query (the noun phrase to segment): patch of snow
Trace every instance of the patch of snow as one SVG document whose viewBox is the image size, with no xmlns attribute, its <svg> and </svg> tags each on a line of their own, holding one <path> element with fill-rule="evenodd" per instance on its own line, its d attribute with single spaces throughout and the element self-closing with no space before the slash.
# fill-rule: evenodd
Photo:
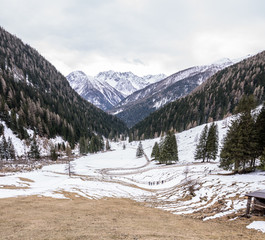
<svg viewBox="0 0 265 240">
<path fill-rule="evenodd" d="M 253 221 L 252 223 L 245 227 L 249 229 L 254 229 L 262 232 L 265 233 L 265 221 Z"/>
</svg>

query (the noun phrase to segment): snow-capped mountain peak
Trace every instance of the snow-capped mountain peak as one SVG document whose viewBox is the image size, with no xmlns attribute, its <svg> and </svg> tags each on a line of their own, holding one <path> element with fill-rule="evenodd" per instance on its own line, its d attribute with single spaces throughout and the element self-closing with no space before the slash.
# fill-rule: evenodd
<svg viewBox="0 0 265 240">
<path fill-rule="evenodd" d="M 106 82 L 103 83 L 94 77 L 88 76 L 83 72 L 81 71 L 75 71 L 66 76 L 66 77 L 70 84 L 73 89 L 80 95 L 85 99 L 100 108 L 104 110 L 108 110 L 114 106 L 124 98 L 124 96 L 118 91 L 111 86 Z"/>
<path fill-rule="evenodd" d="M 95 78 L 101 81 L 102 82 L 106 82 L 114 88 L 119 91 L 125 96 L 127 96 L 138 90 L 139 90 L 147 86 L 152 83 L 159 81 L 166 77 L 164 74 L 154 75 L 149 75 L 142 77 L 140 77 L 136 75 L 129 71 L 130 72 L 115 72 L 111 70 L 103 72 L 100 72 Z"/>
</svg>

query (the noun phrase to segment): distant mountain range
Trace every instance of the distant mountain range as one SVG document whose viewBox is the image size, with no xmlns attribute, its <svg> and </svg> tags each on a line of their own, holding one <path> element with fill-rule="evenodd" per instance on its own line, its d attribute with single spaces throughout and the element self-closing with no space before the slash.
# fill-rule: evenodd
<svg viewBox="0 0 265 240">
<path fill-rule="evenodd" d="M 192 67 L 178 72 L 167 77 L 163 74 L 155 75 L 149 75 L 142 77 L 137 76 L 131 72 L 119 72 L 109 71 L 101 72 L 95 77 L 88 76 L 84 73 L 80 71 L 76 71 L 71 73 L 66 77 L 74 90 L 85 99 L 103 110 L 115 115 L 126 123 L 128 127 L 132 127 L 137 123 L 142 120 L 150 114 L 168 103 L 187 95 L 206 80 L 217 72 L 236 63 L 243 59 L 231 60 L 227 58 L 218 61 L 210 65 Z"/>
<path fill-rule="evenodd" d="M 117 106 L 110 110 L 110 113 L 114 114 L 124 121 L 128 127 L 131 127 L 146 117 L 151 113 L 160 108 L 166 104 L 184 96 L 190 93 L 194 89 L 201 84 L 207 79 L 219 71 L 235 63 L 237 61 L 232 61 L 229 59 L 223 59 L 223 60 L 213 64 L 205 66 L 198 66 L 189 68 L 178 72 L 162 80 L 155 83 L 151 84 L 144 88 L 135 92 L 119 102 Z"/>
<path fill-rule="evenodd" d="M 149 75 L 142 77 L 137 76 L 131 72 L 118 72 L 110 71 L 100 72 L 96 77 L 87 76 L 84 72 L 80 71 L 75 71 L 66 76 L 67 79 L 74 90 L 85 99 L 96 106 L 106 111 L 111 109 L 114 107 L 127 96 L 133 93 L 138 90 L 143 88 L 166 77 L 167 76 L 163 74 L 155 75 Z"/>
</svg>

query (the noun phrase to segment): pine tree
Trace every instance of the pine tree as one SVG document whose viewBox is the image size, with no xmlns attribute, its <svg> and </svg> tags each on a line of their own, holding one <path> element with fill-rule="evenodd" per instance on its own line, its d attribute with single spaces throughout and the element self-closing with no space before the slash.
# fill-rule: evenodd
<svg viewBox="0 0 265 240">
<path fill-rule="evenodd" d="M 139 158 L 143 156 L 144 154 L 143 147 L 141 142 L 140 140 L 136 153 L 136 157 Z"/>
<path fill-rule="evenodd" d="M 54 145 L 53 144 L 50 148 L 50 156 L 52 161 L 56 161 L 58 157 L 58 155 L 56 151 L 56 149 Z"/>
<path fill-rule="evenodd" d="M 159 160 L 160 152 L 159 146 L 157 142 L 155 142 L 155 143 L 152 150 L 151 157 L 155 159 L 155 160 Z"/>
<path fill-rule="evenodd" d="M 1 147 L 1 158 L 2 160 L 6 160 L 6 162 L 9 158 L 8 145 L 8 144 L 4 135 L 2 136 Z"/>
<path fill-rule="evenodd" d="M 257 154 L 258 156 L 262 155 L 263 151 L 265 147 L 265 106 L 263 106 L 263 107 L 257 118 L 255 125 L 255 128 L 257 132 L 258 137 L 258 141 Z"/>
<path fill-rule="evenodd" d="M 8 158 L 14 160 L 16 159 L 15 149 L 12 141 L 10 137 L 8 137 L 7 148 L 8 154 Z"/>
<path fill-rule="evenodd" d="M 31 143 L 31 149 L 30 147 L 29 157 L 36 160 L 40 159 L 40 152 L 39 148 L 37 144 L 36 137 L 36 136 L 34 133 L 33 139 Z"/>
<path fill-rule="evenodd" d="M 0 136 L 4 134 L 4 127 L 0 122 Z"/>
<path fill-rule="evenodd" d="M 160 149 L 159 160 L 160 163 L 171 164 L 178 161 L 178 150 L 177 143 L 175 135 L 171 132 L 168 132 L 168 133 L 165 138 L 162 142 Z"/>
<path fill-rule="evenodd" d="M 238 171 L 240 167 L 241 163 L 241 159 L 243 158 L 243 155 L 241 150 L 243 145 L 241 140 L 239 131 L 240 129 L 240 121 L 238 120 L 234 120 L 229 127 L 226 137 L 224 139 L 223 146 L 220 155 L 220 167 L 226 170 L 231 170 Z"/>
<path fill-rule="evenodd" d="M 212 123 L 209 129 L 207 138 L 206 147 L 206 155 L 207 163 L 210 159 L 214 160 L 216 159 L 218 151 L 218 126 L 216 124 Z"/>
<path fill-rule="evenodd" d="M 88 153 L 88 144 L 87 139 L 84 138 L 86 137 L 81 137 L 79 141 L 79 151 L 80 155 L 84 155 Z"/>
<path fill-rule="evenodd" d="M 261 166 L 260 164 L 261 169 L 265 171 L 265 146 L 262 154 L 260 158 Z"/>
<path fill-rule="evenodd" d="M 232 169 L 236 172 L 241 171 L 245 172 L 247 168 L 251 170 L 255 168 L 255 160 L 258 156 L 257 147 L 258 149 L 258 134 L 255 127 L 255 123 L 254 119 L 251 114 L 251 109 L 255 106 L 254 99 L 251 95 L 250 97 L 243 97 L 240 102 L 237 108 L 237 112 L 241 112 L 240 113 L 237 120 L 233 121 L 224 140 L 223 148 L 222 148 L 220 156 L 220 166 L 226 169 Z"/>
<path fill-rule="evenodd" d="M 207 149 L 207 143 L 208 131 L 208 127 L 206 124 L 201 134 L 199 139 L 199 143 L 196 145 L 195 156 L 194 155 L 195 160 L 199 160 L 202 159 L 202 162 L 205 162 Z"/>
<path fill-rule="evenodd" d="M 3 138 L 3 136 L 0 140 L 0 160 L 4 160 L 5 158 L 4 151 Z"/>
</svg>

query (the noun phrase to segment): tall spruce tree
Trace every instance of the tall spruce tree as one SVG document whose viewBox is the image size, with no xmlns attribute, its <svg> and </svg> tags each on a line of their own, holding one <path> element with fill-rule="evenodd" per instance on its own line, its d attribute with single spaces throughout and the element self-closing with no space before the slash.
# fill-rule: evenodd
<svg viewBox="0 0 265 240">
<path fill-rule="evenodd" d="M 242 147 L 242 143 L 239 132 L 240 124 L 239 120 L 234 120 L 229 127 L 226 135 L 224 139 L 223 146 L 220 155 L 220 167 L 226 170 L 231 170 L 238 171 L 240 167 L 241 160 L 243 156 L 242 152 L 240 150 Z"/>
<path fill-rule="evenodd" d="M 30 150 L 29 153 L 29 157 L 35 160 L 41 159 L 40 158 L 40 152 L 36 139 L 36 135 L 34 134 L 31 144 Z"/>
<path fill-rule="evenodd" d="M 52 161 L 56 161 L 58 157 L 58 154 L 57 154 L 55 145 L 51 145 L 50 148 L 50 156 Z"/>
<path fill-rule="evenodd" d="M 84 155 L 88 153 L 88 141 L 85 137 L 81 137 L 79 141 L 79 151 L 80 155 Z"/>
<path fill-rule="evenodd" d="M 159 160 L 160 152 L 159 146 L 157 142 L 155 142 L 155 143 L 152 150 L 151 157 L 155 159 L 155 160 Z"/>
<path fill-rule="evenodd" d="M 136 157 L 139 158 L 143 156 L 144 154 L 143 146 L 142 145 L 141 140 L 138 145 L 136 153 Z"/>
<path fill-rule="evenodd" d="M 201 134 L 199 139 L 199 143 L 196 145 L 195 156 L 194 155 L 195 160 L 201 160 L 202 158 L 202 162 L 205 162 L 207 150 L 207 145 L 208 131 L 208 127 L 206 124 Z"/>
<path fill-rule="evenodd" d="M 207 162 L 212 159 L 212 160 L 216 160 L 217 155 L 218 151 L 218 126 L 216 124 L 212 123 L 209 129 L 207 137 L 206 148 L 206 156 Z"/>
<path fill-rule="evenodd" d="M 14 146 L 12 141 L 10 137 L 8 137 L 7 145 L 8 157 L 10 159 L 14 160 L 16 159 L 16 155 Z"/>
<path fill-rule="evenodd" d="M 171 164 L 178 161 L 178 150 L 176 138 L 174 134 L 170 131 L 169 131 L 162 143 L 160 149 L 159 161 L 160 163 Z"/>
<path fill-rule="evenodd" d="M 257 155 L 260 156 L 261 156 L 264 150 L 265 146 L 265 107 L 264 105 L 262 109 L 258 116 L 255 124 L 255 128 L 257 132 L 258 140 Z"/>
</svg>

